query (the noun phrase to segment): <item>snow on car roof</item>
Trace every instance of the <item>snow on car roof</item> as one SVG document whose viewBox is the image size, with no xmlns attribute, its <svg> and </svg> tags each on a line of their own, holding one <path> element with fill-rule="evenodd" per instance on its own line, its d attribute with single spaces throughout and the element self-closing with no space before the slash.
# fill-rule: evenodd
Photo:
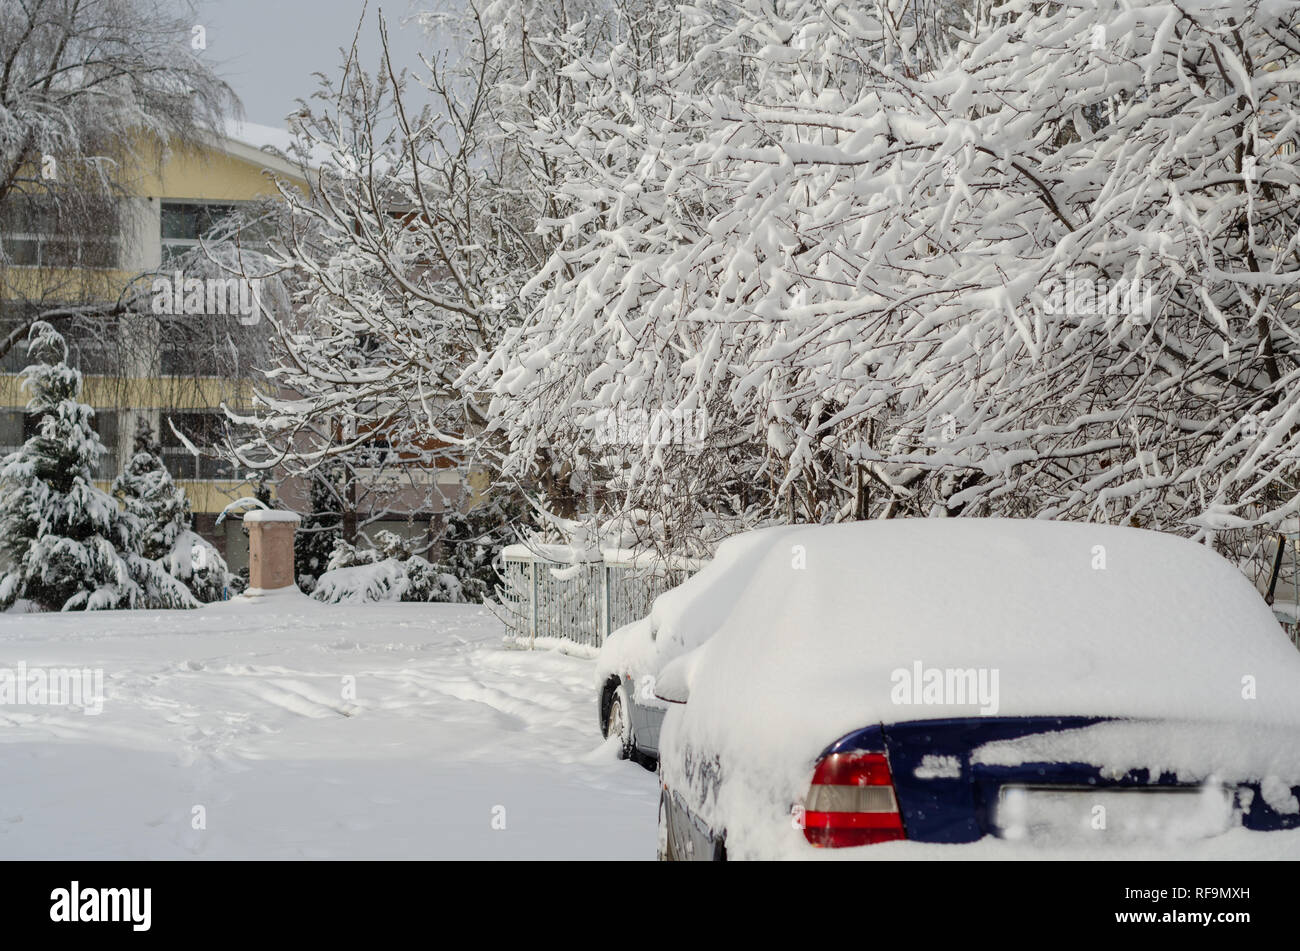
<svg viewBox="0 0 1300 951">
<path fill-rule="evenodd" d="M 712 711 L 722 725 L 736 718 L 729 705 L 742 704 L 746 731 L 761 743 L 772 734 L 801 739 L 813 753 L 845 733 L 873 723 L 979 715 L 1081 715 L 1207 719 L 1300 724 L 1300 657 L 1254 588 L 1232 565 L 1203 545 L 1158 532 L 1095 524 L 973 519 L 915 519 L 773 529 L 750 533 L 722 546 L 713 564 L 656 602 L 651 618 L 661 650 L 670 641 L 686 648 L 704 642 L 691 692 L 691 721 L 708 722 Z"/>
</svg>

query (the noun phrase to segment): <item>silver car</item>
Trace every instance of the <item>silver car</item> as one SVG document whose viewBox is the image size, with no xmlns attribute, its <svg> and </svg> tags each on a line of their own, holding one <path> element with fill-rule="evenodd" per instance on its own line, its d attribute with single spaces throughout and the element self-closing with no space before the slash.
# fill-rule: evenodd
<svg viewBox="0 0 1300 951">
<path fill-rule="evenodd" d="M 610 637 L 598 663 L 597 701 L 598 720 L 603 736 L 620 738 L 619 755 L 652 770 L 656 767 L 659 753 L 659 735 L 668 704 L 654 696 L 654 685 L 661 658 L 654 650 L 618 650 L 628 646 L 627 641 L 636 639 L 653 641 L 653 633 L 646 618 L 618 630 Z M 640 664 L 634 658 L 641 654 Z"/>
</svg>

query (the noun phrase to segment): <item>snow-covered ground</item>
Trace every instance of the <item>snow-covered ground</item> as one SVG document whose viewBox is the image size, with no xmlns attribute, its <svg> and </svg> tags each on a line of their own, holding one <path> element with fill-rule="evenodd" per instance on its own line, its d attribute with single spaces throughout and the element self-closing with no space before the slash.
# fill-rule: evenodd
<svg viewBox="0 0 1300 951">
<path fill-rule="evenodd" d="M 612 748 L 600 742 L 593 709 L 591 661 L 554 653 L 506 650 L 499 623 L 482 607 L 439 604 L 327 606 L 296 598 L 272 606 L 216 605 L 195 611 L 117 612 L 0 616 L 0 668 L 102 668 L 104 700 L 99 716 L 68 706 L 0 704 L 0 854 L 7 858 L 434 858 L 653 858 L 658 789 L 653 774 L 616 759 Z"/>
</svg>

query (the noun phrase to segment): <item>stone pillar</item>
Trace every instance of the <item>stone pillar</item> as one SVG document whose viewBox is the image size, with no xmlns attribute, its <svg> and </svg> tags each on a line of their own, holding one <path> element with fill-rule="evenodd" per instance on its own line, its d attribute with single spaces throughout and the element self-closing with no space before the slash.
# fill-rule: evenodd
<svg viewBox="0 0 1300 951">
<path fill-rule="evenodd" d="M 243 520 L 249 534 L 249 590 L 263 592 L 296 587 L 294 556 L 294 534 L 301 519 L 297 513 L 281 510 L 254 510 L 244 514 Z"/>
</svg>

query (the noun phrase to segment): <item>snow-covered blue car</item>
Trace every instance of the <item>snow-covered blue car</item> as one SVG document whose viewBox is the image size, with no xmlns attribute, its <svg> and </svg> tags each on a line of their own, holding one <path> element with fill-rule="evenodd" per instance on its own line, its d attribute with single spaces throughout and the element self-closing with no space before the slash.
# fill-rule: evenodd
<svg viewBox="0 0 1300 951">
<path fill-rule="evenodd" d="M 668 859 L 748 858 L 1037 857 L 1050 854 L 1122 856 L 1300 857 L 1300 656 L 1251 583 L 1207 546 L 1156 532 L 1090 524 L 968 519 L 918 519 L 762 530 L 723 545 L 712 565 L 655 604 L 655 650 L 636 659 L 655 670 L 654 691 L 669 707 L 658 743 L 661 784 L 659 855 Z"/>
</svg>

